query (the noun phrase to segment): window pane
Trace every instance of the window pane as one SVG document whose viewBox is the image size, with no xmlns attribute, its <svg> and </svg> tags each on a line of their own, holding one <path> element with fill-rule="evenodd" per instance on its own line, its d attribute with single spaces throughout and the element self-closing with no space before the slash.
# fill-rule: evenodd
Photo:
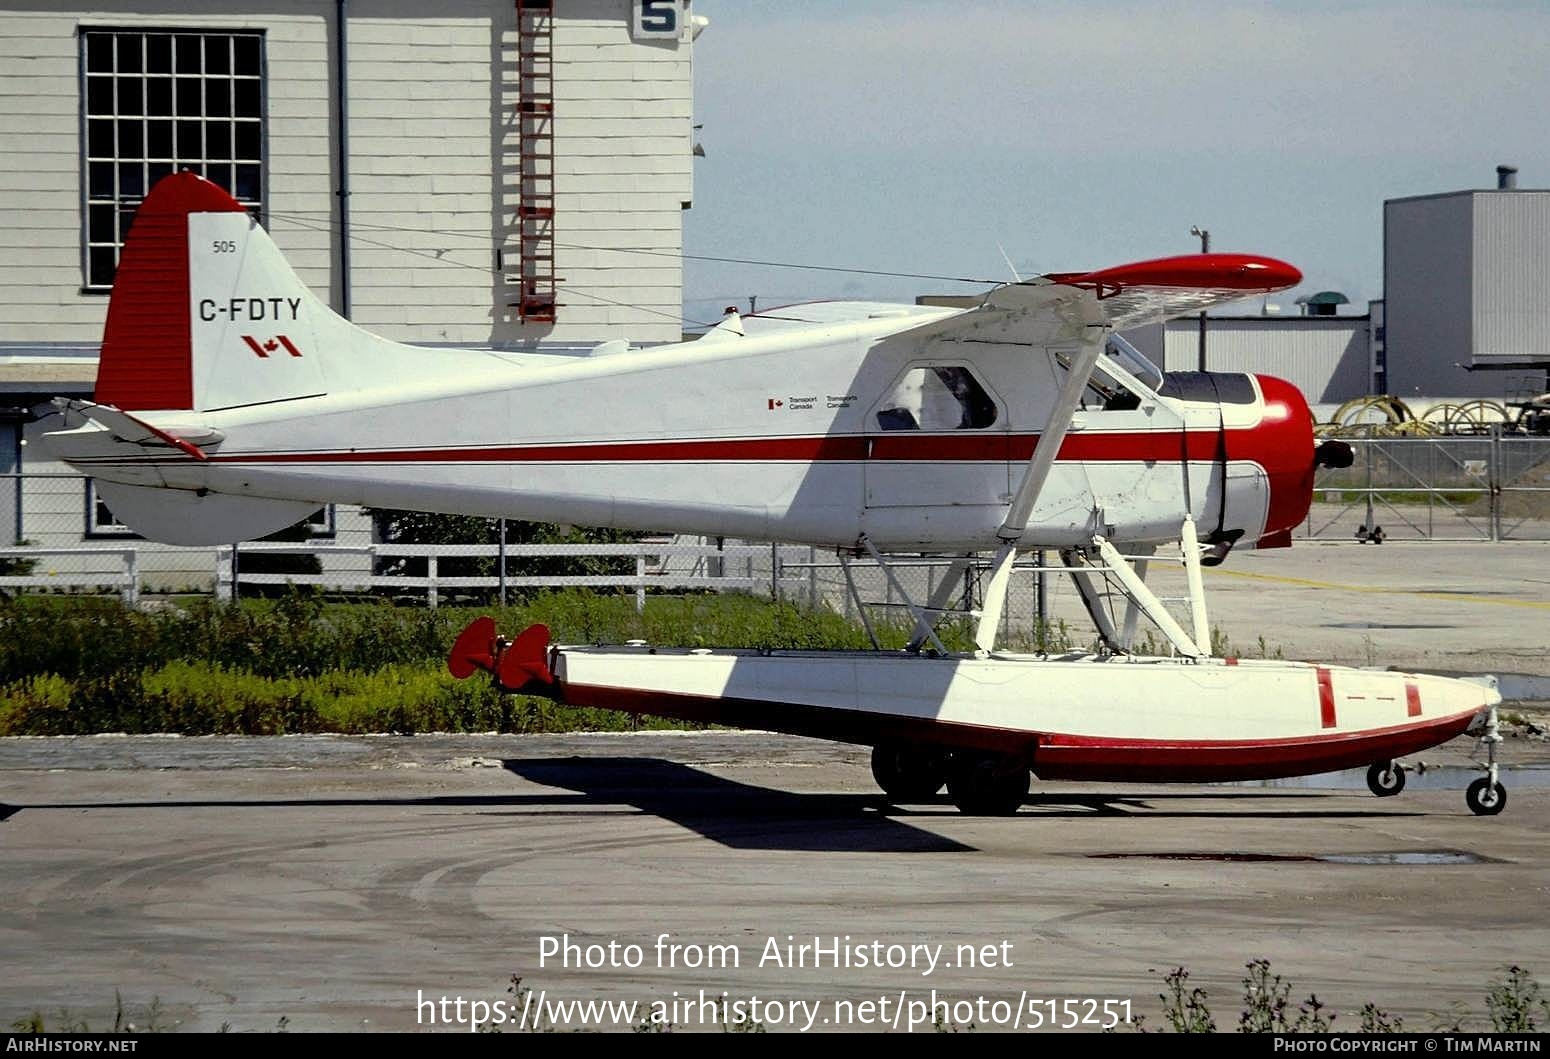
<svg viewBox="0 0 1550 1059">
<path fill-rule="evenodd" d="M 260 74 L 260 38 L 253 35 L 239 35 L 234 38 L 234 51 L 235 55 L 234 72 L 239 75 L 256 76 Z"/>
<path fill-rule="evenodd" d="M 236 124 L 235 141 L 235 150 L 234 157 L 247 160 L 261 160 L 261 126 L 256 122 L 240 122 Z"/>
<path fill-rule="evenodd" d="M 263 198 L 263 35 L 250 33 L 95 31 L 82 32 L 82 72 L 85 77 L 83 158 L 88 202 L 81 219 L 87 285 L 97 287 L 111 286 L 119 252 L 135 210 L 153 185 L 181 169 L 204 176 L 238 196 L 255 215 Z"/>
<path fill-rule="evenodd" d="M 210 74 L 228 74 L 230 70 L 230 52 L 231 42 L 229 37 L 221 35 L 207 37 L 205 41 L 205 73 Z"/>
<path fill-rule="evenodd" d="M 201 84 L 199 78 L 176 78 L 176 114 L 181 117 L 199 117 L 202 113 Z"/>
<path fill-rule="evenodd" d="M 122 158 L 138 158 L 143 157 L 143 122 L 136 120 L 121 120 L 117 123 L 118 129 L 118 156 Z"/>
<path fill-rule="evenodd" d="M 260 82 L 256 80 L 241 79 L 234 82 L 234 94 L 233 112 L 236 117 L 261 118 L 261 101 Z"/>
<path fill-rule="evenodd" d="M 146 44 L 147 52 L 146 70 L 150 73 L 170 73 L 172 69 L 172 37 L 162 34 L 148 36 Z"/>
<path fill-rule="evenodd" d="M 195 161 L 203 157 L 202 136 L 202 123 L 197 121 L 177 121 L 176 126 L 176 155 L 179 160 Z"/>
<path fill-rule="evenodd" d="M 186 35 L 179 35 L 175 39 L 176 72 L 198 74 L 201 69 L 201 40 L 198 36 Z"/>
<path fill-rule="evenodd" d="M 226 121 L 213 121 L 206 124 L 206 156 L 211 159 L 223 159 L 231 157 L 231 126 Z"/>
<path fill-rule="evenodd" d="M 92 157 L 113 158 L 114 148 L 113 122 L 109 120 L 92 120 L 88 122 L 87 145 L 88 156 Z"/>
<path fill-rule="evenodd" d="M 117 35 L 117 72 L 122 73 L 138 73 L 142 71 L 141 54 L 143 43 L 143 36 L 134 32 Z"/>
<path fill-rule="evenodd" d="M 230 115 L 230 81 L 225 79 L 210 79 L 205 82 L 206 92 L 206 105 L 205 114 L 210 117 L 225 117 Z"/>
<path fill-rule="evenodd" d="M 146 154 L 148 158 L 169 159 L 174 158 L 173 141 L 173 123 L 169 121 L 150 121 L 147 127 L 147 135 Z"/>
<path fill-rule="evenodd" d="M 142 163 L 137 162 L 131 163 L 121 163 L 118 167 L 118 195 L 120 199 L 129 198 L 140 199 L 144 194 L 144 175 Z"/>
<path fill-rule="evenodd" d="M 173 112 L 172 103 L 173 80 L 168 77 L 150 78 L 146 84 L 146 115 L 151 116 L 171 116 Z"/>
<path fill-rule="evenodd" d="M 118 114 L 123 115 L 139 115 L 143 113 L 143 95 L 142 91 L 143 83 L 139 78 L 116 78 L 118 98 Z"/>
<path fill-rule="evenodd" d="M 94 204 L 89 207 L 89 215 L 88 238 L 90 242 L 107 243 L 115 241 L 116 237 L 115 222 L 115 207 L 110 204 Z"/>
<path fill-rule="evenodd" d="M 884 430 L 921 430 L 932 431 L 985 428 L 993 424 L 997 416 L 996 405 L 965 367 L 949 366 L 912 369 L 906 372 L 881 404 L 877 416 L 878 426 Z"/>
<path fill-rule="evenodd" d="M 259 166 L 250 164 L 236 166 L 236 185 L 232 193 L 240 200 L 247 202 L 253 202 L 261 199 L 261 175 Z"/>
<path fill-rule="evenodd" d="M 88 167 L 88 188 L 90 197 L 101 199 L 112 199 L 115 195 L 114 165 L 110 162 L 93 162 Z"/>
<path fill-rule="evenodd" d="M 89 114 L 104 115 L 110 115 L 114 112 L 113 91 L 113 83 L 111 78 L 105 77 L 89 77 L 87 85 L 87 106 Z"/>
<path fill-rule="evenodd" d="M 92 247 L 89 252 L 88 261 L 88 283 L 92 286 L 107 286 L 111 285 L 116 266 L 116 248 L 110 247 Z"/>
<path fill-rule="evenodd" d="M 96 32 L 86 34 L 86 60 L 88 73 L 110 73 L 113 68 L 113 42 L 111 34 Z"/>
</svg>

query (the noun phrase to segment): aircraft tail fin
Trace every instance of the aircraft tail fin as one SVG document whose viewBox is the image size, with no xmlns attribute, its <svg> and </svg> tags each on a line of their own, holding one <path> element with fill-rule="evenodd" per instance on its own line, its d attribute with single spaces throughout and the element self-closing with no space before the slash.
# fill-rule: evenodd
<svg viewBox="0 0 1550 1059">
<path fill-rule="evenodd" d="M 301 280 L 264 229 L 223 189 L 194 173 L 182 172 L 159 180 L 139 208 L 122 253 L 107 317 L 94 400 L 124 411 L 177 410 L 208 411 L 298 399 L 372 383 L 372 374 L 353 371 L 376 346 L 402 354 L 407 348 L 365 332 L 333 312 Z"/>
</svg>

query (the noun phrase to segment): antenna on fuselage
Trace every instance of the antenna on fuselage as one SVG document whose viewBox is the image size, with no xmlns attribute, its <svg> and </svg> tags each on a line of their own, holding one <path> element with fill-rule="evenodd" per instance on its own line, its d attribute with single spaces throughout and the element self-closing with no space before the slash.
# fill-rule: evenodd
<svg viewBox="0 0 1550 1059">
<path fill-rule="evenodd" d="M 1003 246 L 998 241 L 997 246 L 1013 278 L 1013 283 L 1021 283 L 1022 279 Z"/>
</svg>

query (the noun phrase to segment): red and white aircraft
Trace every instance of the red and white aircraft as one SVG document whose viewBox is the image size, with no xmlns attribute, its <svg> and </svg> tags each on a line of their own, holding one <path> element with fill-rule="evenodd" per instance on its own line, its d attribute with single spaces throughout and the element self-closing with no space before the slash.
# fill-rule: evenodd
<svg viewBox="0 0 1550 1059">
<path fill-rule="evenodd" d="M 835 301 L 727 318 L 697 341 L 588 357 L 414 348 L 371 335 L 333 313 L 299 280 L 263 229 L 219 187 L 186 172 L 162 180 L 141 205 L 121 259 L 103 341 L 95 402 L 61 402 L 82 424 L 47 436 L 62 457 L 92 477 L 115 516 L 153 540 L 205 545 L 260 538 L 330 502 L 803 543 L 879 560 L 900 551 L 969 555 L 994 550 L 972 654 L 947 652 L 933 629 L 948 599 L 911 601 L 917 634 L 906 652 L 703 651 L 640 647 L 552 647 L 542 626 L 507 641 L 483 618 L 460 638 L 449 665 L 459 677 L 488 669 L 502 685 L 570 702 L 843 739 L 874 746 L 874 774 L 895 799 L 932 796 L 944 785 L 965 812 L 1013 812 L 1028 791 L 1030 769 L 1042 778 L 1192 781 L 1299 775 L 1367 765 L 1375 793 L 1397 793 L 1405 774 L 1394 760 L 1473 730 L 1486 738 L 1491 761 L 1467 797 L 1475 813 L 1498 813 L 1506 801 L 1495 764 L 1495 688 L 1436 676 L 1212 657 L 1199 568 L 1221 560 L 1235 543 L 1282 547 L 1307 514 L 1316 464 L 1350 461 L 1339 442 L 1315 448 L 1308 406 L 1295 386 L 1264 375 L 1158 372 L 1113 331 L 1296 285 L 1301 274 L 1276 259 L 1232 254 L 1187 256 L 1006 284 L 971 310 Z M 1055 656 L 998 652 L 994 641 L 1014 560 L 1028 549 L 1058 550 L 1098 629 L 1099 650 Z M 1187 570 L 1191 605 L 1187 628 L 1145 586 L 1144 568 L 1166 554 Z M 1130 652 L 1143 616 L 1157 626 L 1173 653 L 1149 658 Z M 1126 599 L 1123 621 L 1100 604 L 1104 582 Z"/>
</svg>

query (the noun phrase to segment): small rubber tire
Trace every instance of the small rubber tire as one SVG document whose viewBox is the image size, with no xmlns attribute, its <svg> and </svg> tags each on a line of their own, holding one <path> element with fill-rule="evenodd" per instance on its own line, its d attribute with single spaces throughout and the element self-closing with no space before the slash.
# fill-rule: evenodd
<svg viewBox="0 0 1550 1059">
<path fill-rule="evenodd" d="M 1031 787 L 1031 772 L 1023 761 L 990 754 L 956 753 L 950 761 L 947 778 L 949 796 L 962 814 L 979 816 L 1011 816 L 1019 810 Z"/>
<path fill-rule="evenodd" d="M 874 780 L 892 802 L 919 802 L 931 800 L 939 793 L 947 779 L 946 751 L 934 746 L 910 743 L 889 743 L 875 746 L 872 751 L 871 767 Z"/>
<path fill-rule="evenodd" d="M 1366 777 L 1367 786 L 1376 797 L 1389 797 L 1397 795 L 1404 790 L 1406 782 L 1405 772 L 1396 761 L 1374 763 L 1369 767 Z"/>
<path fill-rule="evenodd" d="M 1470 784 L 1466 791 L 1465 797 L 1466 803 L 1471 812 L 1480 816 L 1493 816 L 1502 812 L 1507 802 L 1507 794 L 1502 784 L 1498 782 L 1493 785 L 1488 777 L 1481 777 Z"/>
</svg>

